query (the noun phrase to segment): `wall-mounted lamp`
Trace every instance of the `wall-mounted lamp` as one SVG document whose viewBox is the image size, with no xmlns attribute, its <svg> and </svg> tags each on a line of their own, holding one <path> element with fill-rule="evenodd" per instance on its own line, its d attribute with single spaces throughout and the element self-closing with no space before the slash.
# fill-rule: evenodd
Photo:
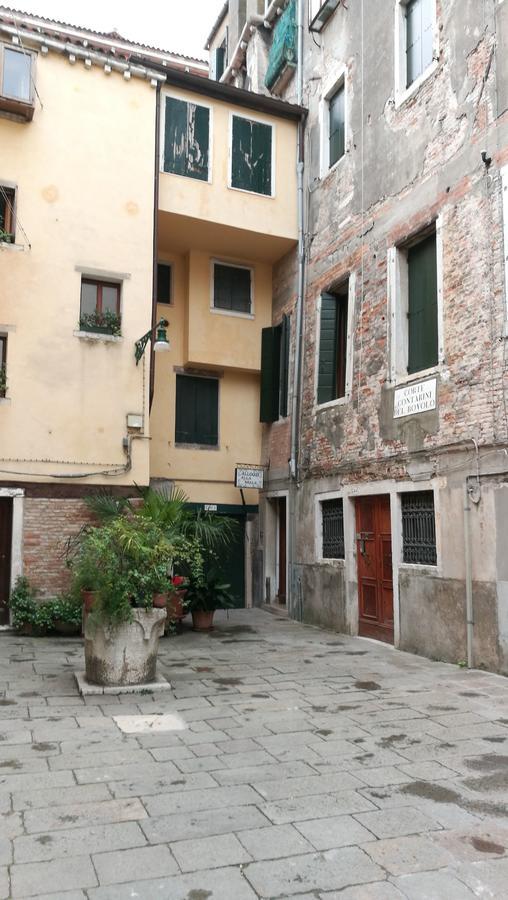
<svg viewBox="0 0 508 900">
<path fill-rule="evenodd" d="M 164 352 L 169 350 L 170 346 L 166 331 L 169 326 L 169 322 L 165 319 L 161 319 L 156 325 L 141 338 L 135 342 L 135 351 L 136 365 L 138 365 L 145 351 L 147 344 L 153 337 L 156 331 L 156 338 L 153 347 L 154 352 Z"/>
</svg>

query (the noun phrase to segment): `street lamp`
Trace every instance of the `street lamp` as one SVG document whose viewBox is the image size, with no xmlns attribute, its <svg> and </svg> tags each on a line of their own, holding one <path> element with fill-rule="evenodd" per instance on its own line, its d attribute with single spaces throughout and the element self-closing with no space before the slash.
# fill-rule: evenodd
<svg viewBox="0 0 508 900">
<path fill-rule="evenodd" d="M 161 319 L 156 325 L 135 343 L 135 350 L 136 366 L 138 365 L 145 351 L 147 344 L 153 337 L 155 332 L 157 332 L 155 341 L 153 345 L 154 352 L 164 352 L 169 350 L 170 346 L 166 331 L 169 326 L 169 322 L 165 319 Z"/>
</svg>

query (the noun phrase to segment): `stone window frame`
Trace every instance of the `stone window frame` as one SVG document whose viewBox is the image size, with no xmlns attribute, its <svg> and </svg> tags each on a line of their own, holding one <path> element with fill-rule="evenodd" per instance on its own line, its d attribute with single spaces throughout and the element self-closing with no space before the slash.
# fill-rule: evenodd
<svg viewBox="0 0 508 900">
<path fill-rule="evenodd" d="M 402 385 L 416 381 L 421 381 L 432 375 L 442 372 L 445 365 L 443 291 L 443 218 L 440 214 L 430 224 L 413 232 L 403 241 L 394 246 L 389 247 L 387 253 L 388 294 L 389 312 L 388 322 L 389 336 L 389 365 L 388 380 L 393 385 Z M 411 374 L 407 373 L 408 357 L 408 321 L 407 316 L 408 300 L 407 252 L 409 246 L 430 235 L 434 230 L 436 235 L 437 280 L 438 354 L 438 365 Z"/>
<path fill-rule="evenodd" d="M 316 564 L 323 566 L 325 565 L 340 569 L 344 569 L 346 564 L 346 557 L 348 550 L 349 537 L 348 532 L 349 519 L 346 518 L 346 499 L 344 489 L 314 494 L 314 500 L 315 508 L 314 512 L 315 554 L 315 558 Z M 323 556 L 322 504 L 329 500 L 342 500 L 344 517 L 343 521 L 344 533 L 344 558 L 328 558 Z"/>
<path fill-rule="evenodd" d="M 416 93 L 420 88 L 433 74 L 438 69 L 440 48 L 437 12 L 437 0 L 432 0 L 433 18 L 433 61 L 410 86 L 406 86 L 407 79 L 406 62 L 406 43 L 407 35 L 405 9 L 410 0 L 395 0 L 395 27 L 394 31 L 395 39 L 395 107 L 397 108 Z"/>
<path fill-rule="evenodd" d="M 321 303 L 321 290 L 317 298 L 315 313 L 315 333 L 316 337 L 315 346 L 314 375 L 313 401 L 314 405 L 314 412 L 348 404 L 352 397 L 354 354 L 356 284 L 357 280 L 355 271 L 350 271 L 331 285 L 327 290 L 332 293 L 348 281 L 348 303 L 347 336 L 345 391 L 344 396 L 321 404 L 317 403 L 319 371 Z"/>
<path fill-rule="evenodd" d="M 215 315 L 222 315 L 250 320 L 255 320 L 255 266 L 252 264 L 242 263 L 235 260 L 234 263 L 231 259 L 215 256 L 210 258 L 210 312 Z M 250 271 L 250 311 L 249 313 L 215 307 L 214 303 L 215 299 L 214 282 L 215 268 L 216 264 Z"/>
<path fill-rule="evenodd" d="M 439 490 L 435 480 L 430 480 L 423 482 L 409 482 L 399 486 L 395 498 L 396 503 L 397 533 L 392 532 L 392 543 L 397 545 L 397 565 L 400 570 L 443 577 L 442 566 L 442 547 L 441 540 Z M 413 493 L 421 493 L 433 493 L 436 545 L 436 564 L 424 563 L 412 563 L 404 562 L 403 555 L 403 531 L 402 508 L 402 494 Z"/>
<path fill-rule="evenodd" d="M 350 137 L 349 94 L 347 65 L 343 63 L 325 83 L 319 104 L 320 134 L 320 167 L 319 178 L 323 179 L 336 170 L 347 157 L 349 151 Z M 329 139 L 330 100 L 342 86 L 344 90 L 344 154 L 330 166 Z"/>
</svg>

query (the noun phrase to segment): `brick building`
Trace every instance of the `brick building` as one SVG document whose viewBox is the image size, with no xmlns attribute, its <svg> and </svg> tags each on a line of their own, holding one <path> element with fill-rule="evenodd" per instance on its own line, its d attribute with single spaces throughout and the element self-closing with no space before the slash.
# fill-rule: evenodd
<svg viewBox="0 0 508 900">
<path fill-rule="evenodd" d="M 272 364 L 290 316 L 291 357 L 288 408 L 273 401 L 281 382 L 271 379 L 272 400 L 264 440 L 267 481 L 261 508 L 265 601 L 276 606 L 287 605 L 290 616 L 352 634 L 378 638 L 404 650 L 508 673 L 508 413 L 507 346 L 508 296 L 508 2 L 461 0 L 294 0 L 245 11 L 240 41 L 226 46 L 228 6 L 215 30 L 226 50 L 222 80 L 301 101 L 309 113 L 301 143 L 304 166 L 304 287 L 298 291 L 298 253 L 290 252 L 274 272 Z M 296 59 L 300 36 L 300 73 Z M 217 51 L 212 32 L 209 50 Z"/>
</svg>

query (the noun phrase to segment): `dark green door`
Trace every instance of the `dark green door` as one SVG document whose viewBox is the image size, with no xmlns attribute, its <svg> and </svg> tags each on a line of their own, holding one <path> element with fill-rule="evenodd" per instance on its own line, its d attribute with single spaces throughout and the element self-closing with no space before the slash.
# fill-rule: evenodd
<svg viewBox="0 0 508 900">
<path fill-rule="evenodd" d="M 232 517 L 237 523 L 237 528 L 234 541 L 224 550 L 219 551 L 219 567 L 225 583 L 231 584 L 231 591 L 235 598 L 235 608 L 245 608 L 245 516 L 234 516 Z"/>
</svg>

